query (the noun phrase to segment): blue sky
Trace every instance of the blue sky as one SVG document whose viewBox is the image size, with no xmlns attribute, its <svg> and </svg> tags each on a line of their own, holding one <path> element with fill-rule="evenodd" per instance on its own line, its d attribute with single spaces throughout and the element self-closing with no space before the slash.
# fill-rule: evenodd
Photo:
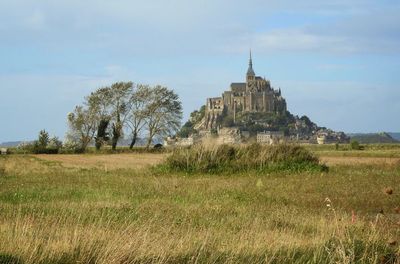
<svg viewBox="0 0 400 264">
<path fill-rule="evenodd" d="M 67 129 L 66 116 L 92 90 L 116 81 L 130 80 L 137 83 L 162 84 L 174 89 L 181 96 L 186 118 L 190 112 L 204 104 L 206 97 L 219 96 L 233 82 L 243 81 L 247 66 L 249 48 L 253 53 L 253 61 L 256 74 L 270 79 L 275 88 L 280 87 L 292 114 L 307 115 L 319 125 L 346 132 L 400 131 L 400 2 L 383 0 L 279 1 L 258 0 L 240 1 L 227 0 L 191 1 L 172 0 L 168 1 L 88 0 L 84 1 L 72 0 L 45 1 L 31 0 L 0 0 L 0 141 L 25 140 L 35 138 L 39 130 L 44 128 L 52 134 L 63 137 Z"/>
</svg>

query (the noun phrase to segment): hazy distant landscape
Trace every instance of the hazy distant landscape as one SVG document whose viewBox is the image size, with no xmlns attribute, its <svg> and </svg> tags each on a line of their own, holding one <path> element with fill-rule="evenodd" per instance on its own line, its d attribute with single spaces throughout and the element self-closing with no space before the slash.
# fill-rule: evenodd
<svg viewBox="0 0 400 264">
<path fill-rule="evenodd" d="M 383 132 L 381 133 L 348 133 L 349 136 L 354 139 L 366 144 L 371 143 L 395 143 L 400 142 L 400 132 Z M 16 147 L 24 141 L 16 141 L 12 142 L 4 142 L 0 143 L 0 147 Z M 124 146 L 129 146 L 131 139 L 122 139 L 119 144 L 119 145 Z M 145 139 L 140 139 L 138 145 L 144 145 L 145 143 Z M 391 138 L 389 138 L 384 134 L 388 134 Z M 27 141 L 31 141 L 33 140 L 29 140 Z"/>
</svg>

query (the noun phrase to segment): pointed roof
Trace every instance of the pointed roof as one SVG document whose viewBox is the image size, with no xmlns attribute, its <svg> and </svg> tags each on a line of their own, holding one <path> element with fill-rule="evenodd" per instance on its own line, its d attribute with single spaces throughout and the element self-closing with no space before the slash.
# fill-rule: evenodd
<svg viewBox="0 0 400 264">
<path fill-rule="evenodd" d="M 252 63 L 252 58 L 251 49 L 250 51 L 249 66 L 247 72 L 247 76 L 255 76 L 255 73 L 252 66 L 253 66 Z"/>
</svg>

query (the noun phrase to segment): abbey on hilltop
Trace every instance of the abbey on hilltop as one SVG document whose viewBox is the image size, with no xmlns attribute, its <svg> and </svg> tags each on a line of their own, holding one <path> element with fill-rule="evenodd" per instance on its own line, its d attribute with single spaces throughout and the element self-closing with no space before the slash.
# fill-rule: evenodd
<svg viewBox="0 0 400 264">
<path fill-rule="evenodd" d="M 249 64 L 245 78 L 245 82 L 235 83 L 231 83 L 229 91 L 224 91 L 220 97 L 207 98 L 206 103 L 198 110 L 192 112 L 189 119 L 177 134 L 175 139 L 170 139 L 173 144 L 188 145 L 212 138 L 216 139 L 220 143 L 230 143 L 253 142 L 266 143 L 288 141 L 311 143 L 342 142 L 348 142 L 349 138 L 342 132 L 336 132 L 324 127 L 320 127 L 309 119 L 307 116 L 299 116 L 291 114 L 287 109 L 286 101 L 282 96 L 281 89 L 274 89 L 271 85 L 269 80 L 255 75 L 253 68 L 252 58 L 250 53 Z"/>
<path fill-rule="evenodd" d="M 282 97 L 280 89 L 276 90 L 271 86 L 270 81 L 256 75 L 253 69 L 252 57 L 250 52 L 249 64 L 246 76 L 246 82 L 231 83 L 229 91 L 224 91 L 221 97 L 207 98 L 204 123 L 202 125 L 204 129 L 215 129 L 218 125 L 218 119 L 223 115 L 231 115 L 235 118 L 236 115 L 243 112 L 255 113 L 259 112 L 264 113 L 286 113 L 287 108 L 285 99 Z"/>
</svg>

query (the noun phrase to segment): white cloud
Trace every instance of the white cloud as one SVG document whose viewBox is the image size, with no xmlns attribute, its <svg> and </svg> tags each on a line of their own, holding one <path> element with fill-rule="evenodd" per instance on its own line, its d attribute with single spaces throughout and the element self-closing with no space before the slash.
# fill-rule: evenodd
<svg viewBox="0 0 400 264">
<path fill-rule="evenodd" d="M 364 17 L 350 24 L 346 27 L 347 22 L 342 20 L 340 24 L 317 25 L 298 27 L 292 27 L 268 30 L 268 31 L 246 33 L 239 36 L 223 49 L 229 52 L 242 52 L 247 50 L 250 45 L 255 51 L 268 53 L 277 52 L 316 52 L 328 54 L 345 54 L 368 53 L 387 54 L 400 52 L 400 17 L 397 26 L 392 25 L 393 21 L 389 19 L 384 23 L 381 21 L 379 26 L 373 23 L 373 26 L 369 27 L 370 22 Z M 362 24 L 369 30 L 360 30 L 358 26 Z"/>
<path fill-rule="evenodd" d="M 218 51 L 237 52 L 247 51 L 250 46 L 259 51 L 270 52 L 304 51 L 331 52 L 344 54 L 370 52 L 386 53 L 399 51 L 400 30 L 399 5 L 391 4 L 380 4 L 370 0 L 355 0 L 349 1 L 341 0 L 325 1 L 255 0 L 243 2 L 223 0 L 219 1 L 193 1 L 175 0 L 133 1 L 123 0 L 119 1 L 91 0 L 86 1 L 70 0 L 50 1 L 17 0 L 0 4 L 0 32 L 9 43 L 19 43 L 24 42 L 35 43 L 40 46 L 63 47 L 107 48 L 115 51 L 143 53 L 148 49 L 155 53 L 212 52 Z M 295 22 L 296 16 L 320 17 L 315 23 L 293 27 L 288 26 L 277 29 L 267 29 L 265 22 L 270 16 L 285 13 L 290 21 Z M 46 29 L 46 34 L 36 34 L 37 29 Z M 325 23 L 324 18 L 329 18 L 330 24 Z"/>
<path fill-rule="evenodd" d="M 302 8 L 298 5 L 288 6 L 287 1 L 283 1 L 281 8 L 285 5 L 286 9 L 276 9 L 277 14 L 285 14 L 277 26 L 273 27 L 267 25 L 277 23 L 266 18 L 258 20 L 264 27 L 251 28 L 246 31 L 239 32 L 221 49 L 230 52 L 244 52 L 250 46 L 256 51 L 269 53 L 276 52 L 315 52 L 329 54 L 367 54 L 371 53 L 378 54 L 398 54 L 400 50 L 400 4 L 379 4 L 368 1 L 307 1 L 301 4 L 310 8 Z M 297 16 L 308 18 L 304 21 L 300 20 L 296 25 Z M 292 22 L 285 25 L 286 20 Z"/>
<path fill-rule="evenodd" d="M 266 33 L 254 34 L 251 38 L 252 47 L 255 47 L 256 50 L 267 52 L 281 51 L 300 52 L 304 51 L 321 52 L 336 52 L 346 53 L 355 51 L 355 47 L 347 45 L 347 42 L 345 38 L 338 36 L 326 36 L 314 34 L 300 29 L 284 29 L 280 30 L 274 30 Z"/>
</svg>

